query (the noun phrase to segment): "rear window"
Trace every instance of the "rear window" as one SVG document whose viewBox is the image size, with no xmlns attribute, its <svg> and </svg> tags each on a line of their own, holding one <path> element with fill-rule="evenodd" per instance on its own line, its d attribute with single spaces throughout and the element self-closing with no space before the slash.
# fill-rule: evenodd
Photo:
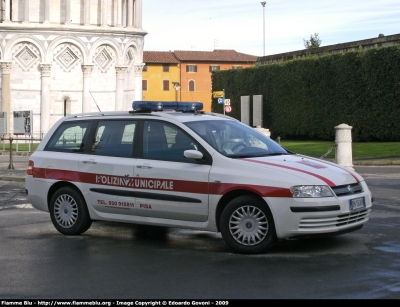
<svg viewBox="0 0 400 307">
<path fill-rule="evenodd" d="M 84 142 L 90 123 L 86 122 L 78 121 L 80 122 L 66 122 L 62 123 L 53 135 L 50 140 L 46 146 L 45 150 L 49 151 L 72 152 L 82 152 L 84 146 Z"/>
</svg>

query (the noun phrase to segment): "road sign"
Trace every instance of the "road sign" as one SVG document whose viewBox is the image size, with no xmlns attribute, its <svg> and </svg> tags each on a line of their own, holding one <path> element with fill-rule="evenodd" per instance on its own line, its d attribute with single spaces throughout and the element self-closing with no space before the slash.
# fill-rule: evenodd
<svg viewBox="0 0 400 307">
<path fill-rule="evenodd" d="M 224 98 L 224 91 L 214 91 L 213 94 L 213 98 Z"/>
<path fill-rule="evenodd" d="M 30 135 L 32 132 L 32 125 L 33 111 L 14 111 L 13 114 L 13 119 L 14 127 L 13 133 L 16 135 Z"/>
<path fill-rule="evenodd" d="M 230 99 L 225 99 L 224 102 L 225 106 L 230 106 Z"/>
<path fill-rule="evenodd" d="M 230 113 L 232 111 L 232 107 L 230 105 L 226 105 L 225 108 L 225 112 Z"/>
<path fill-rule="evenodd" d="M 224 98 L 218 98 L 218 104 L 224 104 Z"/>
</svg>

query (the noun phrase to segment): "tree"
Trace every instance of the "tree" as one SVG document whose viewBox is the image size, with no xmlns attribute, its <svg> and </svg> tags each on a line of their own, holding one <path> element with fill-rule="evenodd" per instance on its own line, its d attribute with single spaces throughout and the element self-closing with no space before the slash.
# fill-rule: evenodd
<svg viewBox="0 0 400 307">
<path fill-rule="evenodd" d="M 303 39 L 304 45 L 306 49 L 319 48 L 321 44 L 321 40 L 318 33 L 314 33 L 314 35 L 311 35 L 309 40 L 307 40 Z"/>
</svg>

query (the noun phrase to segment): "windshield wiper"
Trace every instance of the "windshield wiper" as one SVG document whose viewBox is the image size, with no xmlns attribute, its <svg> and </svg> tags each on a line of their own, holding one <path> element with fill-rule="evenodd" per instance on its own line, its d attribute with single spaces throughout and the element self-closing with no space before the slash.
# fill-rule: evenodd
<svg viewBox="0 0 400 307">
<path fill-rule="evenodd" d="M 289 155 L 293 153 L 266 153 L 268 154 L 259 155 L 262 156 L 274 156 L 285 155 Z"/>
<path fill-rule="evenodd" d="M 290 155 L 293 153 L 271 153 L 265 154 L 255 153 L 253 154 L 241 154 L 243 155 L 238 154 L 226 155 L 226 157 L 233 158 L 253 158 L 258 157 L 273 156 L 286 155 Z"/>
</svg>

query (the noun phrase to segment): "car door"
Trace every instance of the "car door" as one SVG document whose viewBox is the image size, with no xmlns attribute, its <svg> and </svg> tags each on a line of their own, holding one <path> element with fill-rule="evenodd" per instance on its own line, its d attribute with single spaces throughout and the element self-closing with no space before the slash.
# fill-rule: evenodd
<svg viewBox="0 0 400 307">
<path fill-rule="evenodd" d="M 135 144 L 134 137 L 137 121 L 131 120 L 103 120 L 98 122 L 94 133 L 91 134 L 92 143 L 90 149 L 82 155 L 79 164 L 79 169 L 84 195 L 89 205 L 101 214 L 113 214 L 136 215 L 135 200 L 133 183 L 133 179 L 135 160 L 132 156 Z"/>
<path fill-rule="evenodd" d="M 211 164 L 211 157 L 207 157 L 205 150 L 201 148 L 197 141 L 178 127 L 167 122 L 152 120 L 146 120 L 143 124 L 142 139 L 143 151 L 141 157 L 137 161 L 134 180 L 137 209 L 138 215 L 148 217 L 176 220 L 203 222 L 208 219 L 209 186 L 208 181 Z M 189 149 L 203 151 L 205 159 L 201 161 L 185 158 L 183 152 Z"/>
</svg>

